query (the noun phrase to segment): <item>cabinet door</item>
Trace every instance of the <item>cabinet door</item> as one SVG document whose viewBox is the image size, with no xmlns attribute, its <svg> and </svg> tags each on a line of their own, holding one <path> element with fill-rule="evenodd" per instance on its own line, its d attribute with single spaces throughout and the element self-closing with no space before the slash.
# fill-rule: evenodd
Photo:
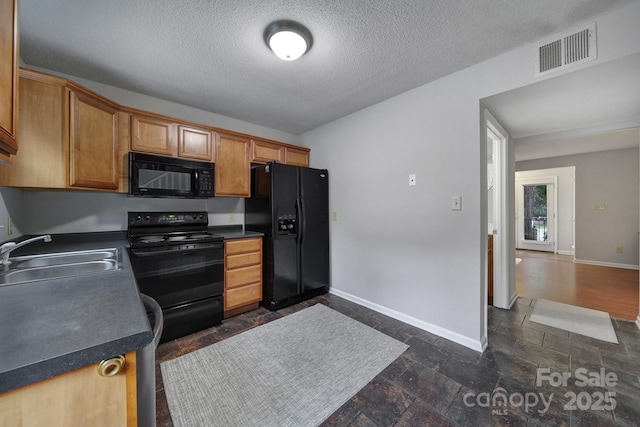
<svg viewBox="0 0 640 427">
<path fill-rule="evenodd" d="M 266 163 L 270 161 L 274 161 L 280 163 L 284 163 L 285 157 L 285 150 L 284 146 L 266 141 L 256 140 L 252 140 L 252 154 L 251 161 L 257 163 Z"/>
<path fill-rule="evenodd" d="M 175 124 L 162 119 L 143 115 L 132 114 L 131 119 L 131 150 L 141 152 L 171 156 L 177 156 L 176 132 L 176 128 Z"/>
<path fill-rule="evenodd" d="M 286 159 L 285 163 L 291 165 L 309 167 L 309 149 L 299 148 L 286 147 L 286 153 L 285 151 Z"/>
<path fill-rule="evenodd" d="M 136 352 L 131 352 L 126 355 L 126 365 L 122 371 L 110 377 L 98 376 L 97 363 L 52 378 L 7 392 L 0 395 L 0 426 L 33 427 L 39 426 L 58 427 L 82 427 L 86 426 L 105 427 L 119 426 L 132 427 L 137 425 L 136 372 Z"/>
<path fill-rule="evenodd" d="M 211 162 L 214 161 L 215 146 L 214 145 L 214 133 L 208 130 L 178 125 L 178 156 L 180 157 Z"/>
<path fill-rule="evenodd" d="M 19 153 L 12 157 L 12 162 L 0 166 L 0 185 L 7 186 L 30 188 L 51 188 L 62 189 L 67 187 L 67 175 L 68 147 L 65 140 L 64 119 L 68 106 L 65 100 L 65 81 L 54 77 L 44 76 L 39 73 L 22 70 L 20 79 L 19 132 L 22 143 Z"/>
<path fill-rule="evenodd" d="M 80 92 L 70 92 L 69 127 L 69 151 L 70 155 L 69 170 L 69 186 L 76 187 L 114 190 L 118 190 L 118 111 L 115 107 L 87 94 Z"/>
<path fill-rule="evenodd" d="M 250 197 L 250 158 L 249 154 L 250 142 L 249 138 L 220 134 L 216 146 L 215 187 L 215 196 L 222 196 Z"/>
<path fill-rule="evenodd" d="M 16 154 L 18 147 L 17 142 L 18 74 L 19 49 L 18 36 L 18 0 L 0 0 L 0 153 L 5 157 L 9 154 Z"/>
</svg>

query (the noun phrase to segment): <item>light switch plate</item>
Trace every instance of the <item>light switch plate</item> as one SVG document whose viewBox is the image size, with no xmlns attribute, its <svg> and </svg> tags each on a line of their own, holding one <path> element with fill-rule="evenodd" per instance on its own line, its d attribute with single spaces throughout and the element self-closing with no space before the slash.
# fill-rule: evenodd
<svg viewBox="0 0 640 427">
<path fill-rule="evenodd" d="M 451 201 L 451 210 L 458 210 L 456 211 L 462 210 L 462 196 L 452 196 Z"/>
<path fill-rule="evenodd" d="M 416 186 L 416 175 L 414 174 L 410 174 L 409 177 L 409 186 Z"/>
</svg>

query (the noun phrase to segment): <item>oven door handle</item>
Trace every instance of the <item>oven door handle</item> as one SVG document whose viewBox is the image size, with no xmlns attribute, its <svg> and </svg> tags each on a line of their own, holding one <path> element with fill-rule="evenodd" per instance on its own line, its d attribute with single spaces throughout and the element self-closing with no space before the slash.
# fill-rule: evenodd
<svg viewBox="0 0 640 427">
<path fill-rule="evenodd" d="M 216 249 L 223 249 L 223 243 L 218 244 L 201 248 L 196 248 L 176 250 L 170 250 L 172 249 L 147 252 L 148 251 L 140 251 L 132 250 L 131 253 L 132 256 L 148 257 L 152 256 L 172 254 L 180 255 L 192 252 L 209 250 Z"/>
</svg>

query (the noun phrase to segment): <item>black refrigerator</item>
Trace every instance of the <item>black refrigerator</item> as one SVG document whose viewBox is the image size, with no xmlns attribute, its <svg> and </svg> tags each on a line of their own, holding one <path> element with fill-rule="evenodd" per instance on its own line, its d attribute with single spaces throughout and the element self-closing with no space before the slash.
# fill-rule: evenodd
<svg viewBox="0 0 640 427">
<path fill-rule="evenodd" d="M 252 168 L 252 197 L 245 200 L 245 229 L 259 231 L 265 234 L 263 245 L 263 296 L 262 305 L 271 310 L 275 310 L 327 292 L 330 284 L 328 181 L 328 170 L 307 168 L 273 163 Z"/>
</svg>

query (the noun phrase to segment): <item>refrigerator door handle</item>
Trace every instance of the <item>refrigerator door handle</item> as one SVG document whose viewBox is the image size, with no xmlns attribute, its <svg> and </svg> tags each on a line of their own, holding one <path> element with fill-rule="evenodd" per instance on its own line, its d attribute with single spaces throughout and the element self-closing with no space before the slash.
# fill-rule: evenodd
<svg viewBox="0 0 640 427">
<path fill-rule="evenodd" d="M 297 221 L 296 228 L 297 226 L 298 243 L 302 244 L 304 236 L 304 225 L 305 227 L 304 218 L 304 203 L 299 197 L 296 201 L 296 223 Z"/>
</svg>

